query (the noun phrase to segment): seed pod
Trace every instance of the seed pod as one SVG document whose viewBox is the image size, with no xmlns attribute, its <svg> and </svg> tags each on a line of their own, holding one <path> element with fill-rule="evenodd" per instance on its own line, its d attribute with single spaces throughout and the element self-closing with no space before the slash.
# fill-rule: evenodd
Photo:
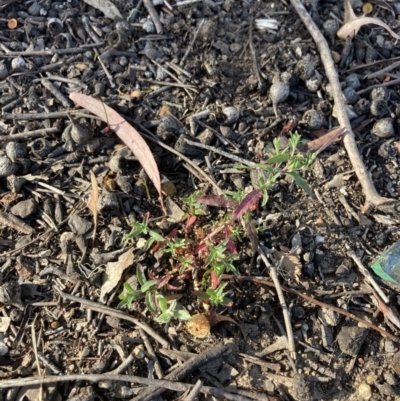
<svg viewBox="0 0 400 401">
<path fill-rule="evenodd" d="M 27 153 L 27 148 L 25 143 L 11 142 L 9 142 L 6 146 L 5 150 L 7 155 L 12 162 L 16 162 L 17 161 L 21 158 L 25 157 Z"/>
<path fill-rule="evenodd" d="M 335 40 L 336 34 L 339 28 L 339 26 L 338 22 L 334 19 L 329 19 L 325 21 L 323 25 L 324 31 L 326 35 L 330 40 L 331 44 L 335 44 Z"/>
<path fill-rule="evenodd" d="M 49 18 L 47 22 L 47 27 L 51 35 L 55 36 L 61 34 L 61 33 L 63 30 L 63 22 L 58 18 Z"/>
<path fill-rule="evenodd" d="M 300 77 L 303 81 L 305 81 L 310 78 L 314 74 L 315 70 L 315 64 L 313 61 L 309 60 L 305 60 L 303 59 L 298 62 L 295 69 L 295 74 Z"/>
<path fill-rule="evenodd" d="M 317 92 L 319 89 L 321 84 L 321 80 L 320 76 L 314 75 L 306 81 L 306 88 L 312 92 Z"/>
<path fill-rule="evenodd" d="M 306 111 L 303 116 L 302 121 L 306 126 L 309 129 L 317 129 L 321 128 L 324 124 L 326 124 L 325 118 L 316 110 L 311 109 Z"/>
<path fill-rule="evenodd" d="M 238 121 L 240 114 L 238 110 L 234 107 L 232 106 L 228 106 L 223 109 L 222 112 L 225 117 L 225 119 L 224 123 L 228 125 L 236 123 Z"/>
<path fill-rule="evenodd" d="M 356 92 L 354 88 L 350 87 L 346 87 L 343 91 L 343 95 L 345 99 L 346 103 L 350 104 L 354 104 L 355 103 L 359 100 L 359 96 Z"/>
<path fill-rule="evenodd" d="M 370 109 L 370 103 L 368 99 L 364 98 L 360 98 L 356 103 L 354 106 L 354 111 L 360 116 L 368 113 Z"/>
<path fill-rule="evenodd" d="M 18 168 L 16 164 L 11 161 L 7 156 L 0 156 L 0 178 L 5 178 L 13 174 L 15 174 Z"/>
<path fill-rule="evenodd" d="M 385 118 L 378 120 L 374 125 L 371 131 L 373 134 L 381 138 L 385 138 L 394 135 L 393 119 L 391 118 Z"/>
<path fill-rule="evenodd" d="M 126 48 L 128 43 L 126 33 L 124 33 L 117 31 L 113 31 L 108 34 L 107 39 L 107 43 L 113 48 L 121 50 Z"/>
<path fill-rule="evenodd" d="M 355 73 L 351 73 L 353 74 L 349 74 L 345 79 L 345 82 L 347 87 L 350 87 L 356 90 L 360 88 L 361 85 L 357 74 Z"/>
<path fill-rule="evenodd" d="M 78 122 L 70 116 L 69 116 L 72 126 L 71 133 L 71 137 L 74 142 L 81 145 L 87 143 L 93 136 L 93 131 L 88 129 L 88 128 Z"/>
<path fill-rule="evenodd" d="M 318 111 L 324 116 L 329 116 L 332 112 L 332 106 L 330 102 L 325 100 L 321 100 L 317 105 L 317 111 Z"/>
<path fill-rule="evenodd" d="M 0 64 L 0 80 L 5 79 L 8 75 L 9 74 L 8 69 L 3 60 Z"/>
<path fill-rule="evenodd" d="M 151 42 L 147 41 L 142 51 L 139 51 L 139 54 L 143 54 L 148 58 L 151 60 L 153 60 L 161 58 L 161 54 L 154 46 Z"/>
<path fill-rule="evenodd" d="M 371 101 L 375 101 L 382 100 L 386 102 L 388 102 L 390 97 L 390 93 L 388 89 L 385 87 L 376 87 L 378 88 L 373 88 L 370 94 L 370 97 Z"/>
<path fill-rule="evenodd" d="M 37 138 L 32 142 L 31 147 L 31 151 L 34 156 L 40 159 L 47 157 L 50 151 L 51 147 L 51 143 L 47 140 L 44 138 Z"/>
<path fill-rule="evenodd" d="M 378 150 L 378 154 L 385 159 L 395 159 L 397 156 L 397 150 L 393 145 L 393 143 L 394 139 L 390 139 L 381 144 L 381 145 Z"/>
<path fill-rule="evenodd" d="M 382 117 L 388 113 L 388 106 L 386 101 L 382 100 L 375 100 L 371 102 L 370 107 L 370 113 L 375 117 L 381 118 Z"/>
</svg>

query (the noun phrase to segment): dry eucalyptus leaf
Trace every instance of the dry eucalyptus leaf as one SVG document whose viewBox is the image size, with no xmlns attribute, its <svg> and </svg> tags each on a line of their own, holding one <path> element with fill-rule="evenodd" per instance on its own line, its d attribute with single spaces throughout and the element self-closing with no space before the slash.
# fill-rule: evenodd
<svg viewBox="0 0 400 401">
<path fill-rule="evenodd" d="M 156 163 L 152 153 L 147 144 L 137 130 L 130 125 L 127 121 L 114 110 L 102 102 L 90 96 L 74 92 L 70 94 L 70 99 L 80 106 L 84 108 L 97 116 L 109 125 L 133 153 L 137 158 L 139 162 L 154 185 L 160 196 L 161 206 L 165 212 L 162 195 L 160 174 Z"/>
<path fill-rule="evenodd" d="M 96 234 L 97 226 L 98 214 L 97 205 L 99 194 L 97 180 L 95 175 L 91 169 L 90 173 L 91 177 L 92 191 L 90 195 L 90 199 L 88 205 L 88 207 L 91 211 L 93 215 L 94 228 L 93 231 L 93 241 L 94 239 Z"/>
<path fill-rule="evenodd" d="M 380 26 L 386 30 L 396 39 L 400 39 L 400 36 L 395 33 L 389 26 L 377 18 L 361 16 L 357 18 L 351 6 L 350 0 L 345 0 L 344 6 L 345 6 L 344 24 L 337 32 L 337 36 L 341 39 L 345 39 L 349 36 L 353 36 L 357 34 L 360 28 L 364 25 L 372 24 Z"/>
<path fill-rule="evenodd" d="M 134 258 L 133 250 L 132 248 L 120 256 L 117 262 L 109 262 L 107 265 L 106 271 L 104 275 L 102 288 L 101 289 L 100 299 L 104 302 L 104 297 L 114 289 L 118 284 L 122 276 L 126 269 L 132 265 Z"/>
<path fill-rule="evenodd" d="M 0 333 L 6 333 L 10 325 L 11 321 L 12 320 L 8 317 L 0 317 Z"/>
</svg>

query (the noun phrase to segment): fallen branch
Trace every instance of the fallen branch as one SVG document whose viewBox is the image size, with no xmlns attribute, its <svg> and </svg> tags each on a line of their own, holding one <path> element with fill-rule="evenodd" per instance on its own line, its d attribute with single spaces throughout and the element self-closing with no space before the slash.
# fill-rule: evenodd
<svg viewBox="0 0 400 401">
<path fill-rule="evenodd" d="M 328 44 L 324 37 L 310 16 L 300 0 L 290 0 L 293 6 L 305 25 L 317 46 L 328 79 L 332 87 L 332 92 L 338 115 L 337 118 L 341 127 L 345 128 L 346 132 L 343 139 L 344 145 L 363 190 L 365 198 L 365 203 L 363 209 L 363 213 L 367 212 L 373 207 L 385 212 L 392 214 L 399 214 L 400 210 L 400 202 L 394 199 L 385 198 L 380 196 L 376 190 L 358 150 L 355 139 L 346 110 L 336 68 L 331 56 L 331 52 Z"/>
</svg>

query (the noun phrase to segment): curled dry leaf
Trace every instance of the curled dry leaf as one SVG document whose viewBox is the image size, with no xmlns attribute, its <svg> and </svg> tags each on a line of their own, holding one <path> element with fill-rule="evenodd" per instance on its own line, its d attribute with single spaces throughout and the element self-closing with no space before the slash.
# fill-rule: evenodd
<svg viewBox="0 0 400 401">
<path fill-rule="evenodd" d="M 89 200 L 88 207 L 91 211 L 93 215 L 94 228 L 93 231 L 93 241 L 94 239 L 96 234 L 97 226 L 98 215 L 97 206 L 99 191 L 98 193 L 98 186 L 96 177 L 92 170 L 90 171 L 91 179 L 92 189 Z"/>
<path fill-rule="evenodd" d="M 339 128 L 341 127 L 334 129 L 327 133 L 307 143 L 307 147 L 312 151 L 317 151 L 320 153 L 334 142 L 344 133 L 345 129 L 346 128 Z"/>
<path fill-rule="evenodd" d="M 122 117 L 114 110 L 100 101 L 90 96 L 73 92 L 69 95 L 72 101 L 99 117 L 105 122 L 109 124 L 110 128 L 115 131 L 120 138 L 129 148 L 137 158 L 157 190 L 160 196 L 161 206 L 165 212 L 165 209 L 162 198 L 161 181 L 159 171 L 157 165 L 150 149 L 147 144 L 137 130 L 134 128 Z"/>
<path fill-rule="evenodd" d="M 107 263 L 106 273 L 104 273 L 103 284 L 101 290 L 100 298 L 104 301 L 104 297 L 114 289 L 118 284 L 122 276 L 126 269 L 132 265 L 134 258 L 133 249 L 129 249 L 128 251 L 124 253 L 119 257 L 117 262 L 111 262 Z"/>
<path fill-rule="evenodd" d="M 349 36 L 352 36 L 356 35 L 360 28 L 364 25 L 372 24 L 380 26 L 386 30 L 396 39 L 400 39 L 400 36 L 395 33 L 389 26 L 377 18 L 361 16 L 357 18 L 351 6 L 350 0 L 345 0 L 345 7 L 344 24 L 337 32 L 337 36 L 341 39 L 345 39 Z"/>
</svg>

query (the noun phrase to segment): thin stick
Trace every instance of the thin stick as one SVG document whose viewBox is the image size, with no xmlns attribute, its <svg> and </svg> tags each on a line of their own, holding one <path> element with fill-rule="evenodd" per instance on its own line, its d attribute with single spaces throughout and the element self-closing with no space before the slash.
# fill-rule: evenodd
<svg viewBox="0 0 400 401">
<path fill-rule="evenodd" d="M 346 110 L 337 71 L 331 55 L 331 51 L 326 40 L 310 16 L 300 0 L 290 0 L 292 5 L 299 15 L 316 44 L 329 81 L 332 87 L 332 93 L 337 110 L 337 118 L 341 126 L 346 129 L 346 133 L 343 138 L 344 145 L 357 176 L 363 189 L 365 200 L 364 211 L 367 211 L 374 206 L 381 210 L 392 214 L 398 211 L 398 201 L 381 197 L 376 190 L 372 182 L 367 169 L 360 155 Z"/>
<path fill-rule="evenodd" d="M 193 47 L 198 35 L 201 28 L 205 21 L 205 19 L 202 19 L 197 29 L 193 38 L 184 55 L 179 63 L 180 66 L 183 66 L 184 62 L 190 53 Z M 177 4 L 178 6 L 180 5 L 178 4 Z"/>
<path fill-rule="evenodd" d="M 197 400 L 197 397 L 200 392 L 202 385 L 203 387 L 203 383 L 199 378 L 196 383 L 187 396 L 183 401 L 193 401 Z"/>
<path fill-rule="evenodd" d="M 86 381 L 90 382 L 117 381 L 157 386 L 166 389 L 178 392 L 186 391 L 194 387 L 194 385 L 166 380 L 160 380 L 144 378 L 130 375 L 116 375 L 103 373 L 101 374 L 78 374 L 57 376 L 37 377 L 20 378 L 4 380 L 0 381 L 0 389 L 34 386 L 42 384 L 47 384 L 60 383 L 72 381 Z M 234 401 L 245 401 L 250 399 L 236 394 L 235 393 L 240 391 L 232 388 L 229 392 L 224 389 L 206 386 L 203 386 L 200 391 L 204 394 L 208 394 Z M 259 393 L 249 394 L 256 400 L 261 400 L 278 401 L 277 397 L 266 397 Z"/>
<path fill-rule="evenodd" d="M 144 330 L 140 329 L 139 331 L 142 338 L 145 346 L 148 353 L 152 358 L 154 362 L 154 365 L 155 371 L 159 379 L 163 379 L 164 375 L 161 365 L 156 355 L 152 345 L 149 340 L 148 337 L 144 331 Z"/>
<path fill-rule="evenodd" d="M 5 136 L 0 136 L 0 143 L 10 142 L 12 141 L 21 140 L 25 140 L 37 137 L 41 137 L 45 134 L 55 133 L 59 131 L 57 127 L 53 127 L 49 128 L 45 128 L 31 131 L 24 132 L 17 134 Z"/>
<path fill-rule="evenodd" d="M 361 261 L 347 243 L 345 245 L 347 252 L 347 254 L 352 258 L 357 265 L 360 271 L 376 291 L 386 304 L 390 303 L 388 298 L 379 286 L 373 277 L 370 273 L 364 266 Z"/>
<path fill-rule="evenodd" d="M 37 51 L 10 51 L 1 57 L 11 57 L 13 58 L 21 56 L 26 57 L 47 56 L 51 56 L 56 54 L 58 55 L 73 54 L 84 53 L 88 48 L 97 47 L 104 45 L 104 40 L 102 42 L 84 45 L 78 48 L 60 49 L 49 49 Z"/>
<path fill-rule="evenodd" d="M 96 48 L 94 51 L 101 66 L 110 84 L 111 88 L 115 88 L 116 86 L 113 76 L 111 74 L 101 58 Z"/>
<path fill-rule="evenodd" d="M 230 349 L 224 345 L 220 345 L 218 346 L 214 346 L 186 362 L 181 366 L 176 369 L 165 377 L 165 379 L 177 381 L 177 380 L 181 380 L 192 372 L 205 364 L 210 362 L 220 357 Z M 152 387 L 147 389 L 142 392 L 136 397 L 135 397 L 130 401 L 149 401 L 153 400 L 164 391 L 164 389 L 156 388 Z"/>
<path fill-rule="evenodd" d="M 259 245 L 258 251 L 264 263 L 268 268 L 275 287 L 282 310 L 283 315 L 285 323 L 286 330 L 288 343 L 288 350 L 291 358 L 296 359 L 296 352 L 292 326 L 291 324 L 289 311 L 282 291 L 277 272 L 276 267 L 272 265 L 268 260 L 264 252 Z"/>
<path fill-rule="evenodd" d="M 227 152 L 221 150 L 215 147 L 192 141 L 188 139 L 184 139 L 189 145 L 200 148 L 208 150 L 222 155 L 230 159 L 243 164 L 247 166 L 254 166 L 257 164 L 255 163 L 247 160 L 231 154 Z"/>
<path fill-rule="evenodd" d="M 163 33 L 163 26 L 161 22 L 158 14 L 151 0 L 143 0 L 143 3 L 149 14 L 155 26 L 158 35 Z"/>
<path fill-rule="evenodd" d="M 27 120 L 33 120 L 50 119 L 54 118 L 55 119 L 61 118 L 68 117 L 69 114 L 82 118 L 88 118 L 102 120 L 94 115 L 90 115 L 82 112 L 82 110 L 71 110 L 69 111 L 54 112 L 46 113 L 48 112 L 40 113 L 28 113 L 18 114 L 6 113 L 2 114 L 2 120 L 12 120 L 16 121 Z"/>
<path fill-rule="evenodd" d="M 260 74 L 257 61 L 256 53 L 254 49 L 253 42 L 253 33 L 252 35 L 254 17 L 252 16 L 250 17 L 249 30 L 249 46 L 253 61 L 253 68 L 258 84 L 258 89 L 261 90 L 265 85 L 262 80 Z"/>
<path fill-rule="evenodd" d="M 64 299 L 80 303 L 82 307 L 95 311 L 109 315 L 117 318 L 129 321 L 133 323 L 142 329 L 157 341 L 164 347 L 169 347 L 169 343 L 157 333 L 149 326 L 132 317 L 121 312 L 119 312 L 111 308 L 107 307 L 95 302 L 87 300 L 83 298 L 77 297 L 63 292 L 59 292 L 60 296 Z"/>
</svg>

